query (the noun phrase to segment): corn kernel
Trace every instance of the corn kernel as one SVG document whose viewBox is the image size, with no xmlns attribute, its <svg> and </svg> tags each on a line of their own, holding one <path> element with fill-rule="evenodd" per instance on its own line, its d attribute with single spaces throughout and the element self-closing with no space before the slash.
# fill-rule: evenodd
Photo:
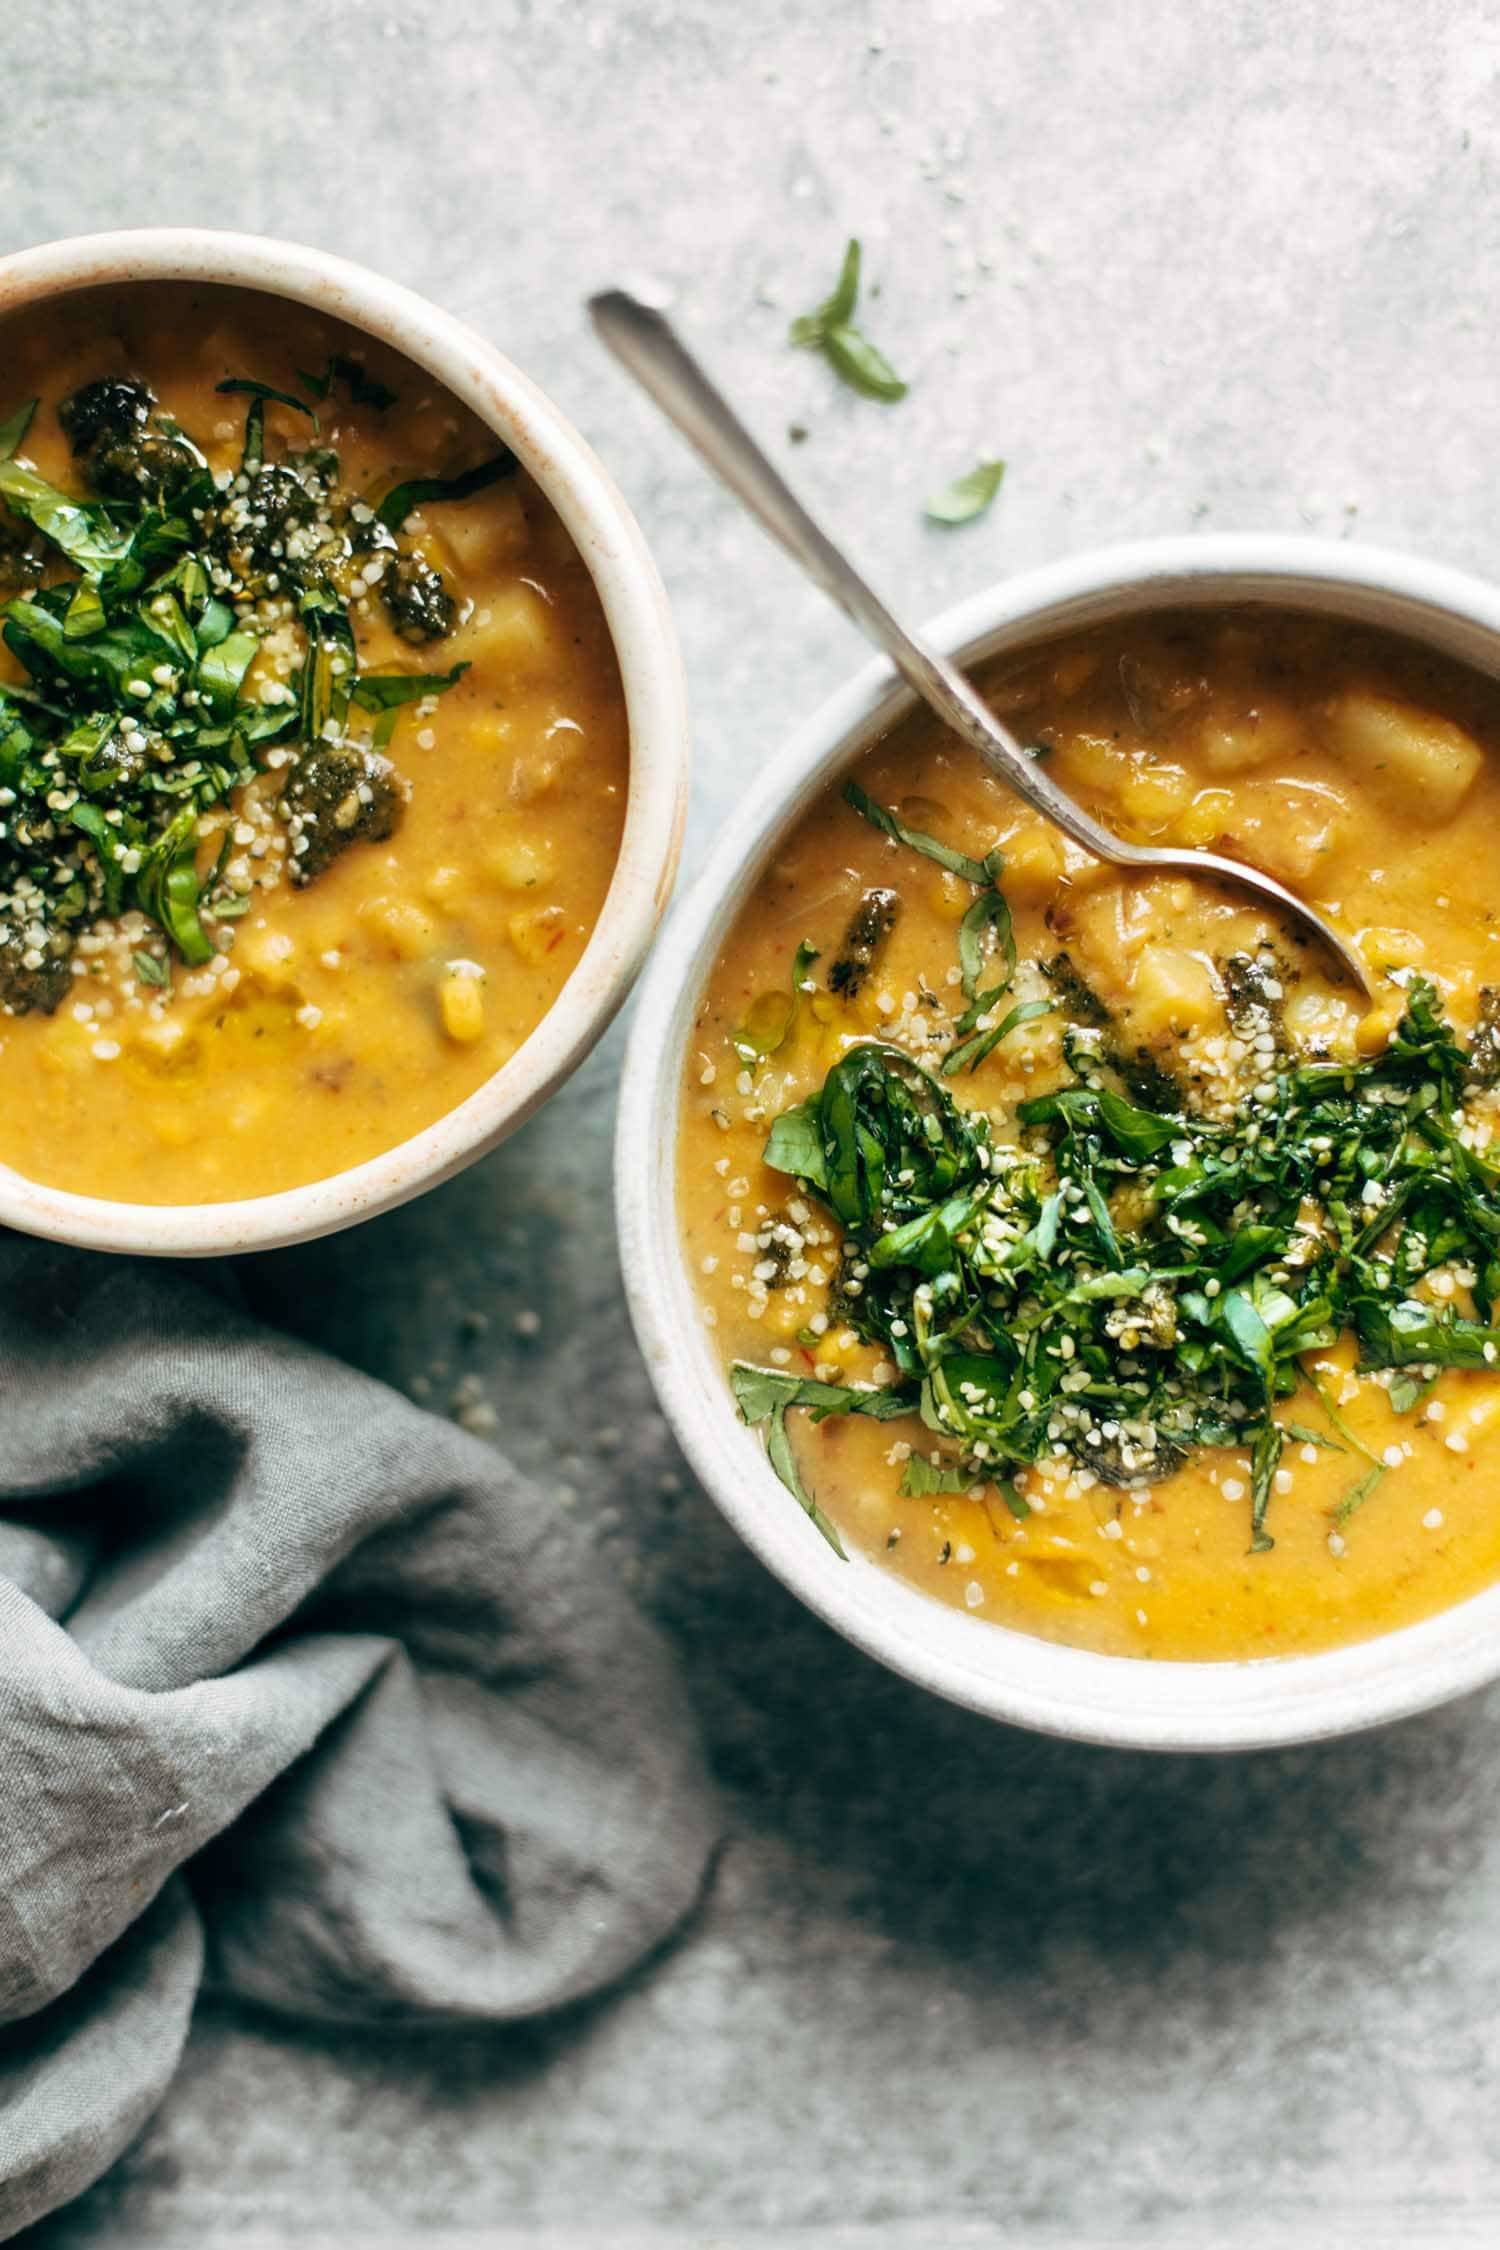
<svg viewBox="0 0 1500 2250">
<path fill-rule="evenodd" d="M 464 876 L 461 870 L 451 865 L 440 865 L 432 870 L 423 883 L 424 896 L 433 903 L 439 904 L 452 900 L 463 888 Z"/>
<path fill-rule="evenodd" d="M 1372 1055 L 1383 1049 L 1393 1033 L 1405 1007 L 1404 997 L 1399 995 L 1392 1000 L 1380 999 L 1361 1020 L 1355 1032 L 1355 1045 L 1362 1055 Z"/>
<path fill-rule="evenodd" d="M 1424 961 L 1426 948 L 1422 939 L 1412 932 L 1401 928 L 1374 926 L 1361 930 L 1358 937 L 1359 948 L 1372 969 L 1379 972 L 1394 968 L 1414 966 Z"/>
<path fill-rule="evenodd" d="M 441 558 L 462 577 L 473 579 L 486 577 L 507 566 L 514 566 L 526 552 L 530 532 L 519 492 L 512 485 L 499 491 L 492 491 L 461 509 L 451 508 L 443 511 L 441 527 L 435 538 L 447 552 Z"/>
<path fill-rule="evenodd" d="M 945 870 L 936 876 L 928 888 L 928 901 L 934 913 L 945 919 L 956 921 L 962 918 L 972 901 L 974 895 L 971 887 L 950 871 Z"/>
<path fill-rule="evenodd" d="M 565 655 L 550 603 L 542 594 L 526 583 L 518 582 L 499 590 L 488 602 L 489 619 L 482 629 L 475 620 L 469 631 L 485 656 L 504 668 L 511 681 L 534 679 L 561 671 Z"/>
<path fill-rule="evenodd" d="M 461 1044 L 471 1044 L 482 1036 L 485 1025 L 485 1003 L 482 979 L 471 975 L 448 973 L 441 979 L 438 990 L 440 1012 L 444 1029 L 449 1038 Z"/>
<path fill-rule="evenodd" d="M 529 805 L 548 795 L 556 788 L 562 772 L 562 765 L 559 759 L 542 751 L 517 757 L 512 767 L 508 791 L 513 802 L 519 805 Z"/>
<path fill-rule="evenodd" d="M 1045 827 L 1037 824 L 1019 829 L 1004 846 L 1005 870 L 1002 883 L 1007 896 L 1014 902 L 1026 901 L 1041 902 L 1052 895 L 1063 873 L 1063 859 L 1058 843 Z"/>
<path fill-rule="evenodd" d="M 268 991 L 279 991 L 291 986 L 296 980 L 298 951 L 294 941 L 281 931 L 242 926 L 235 947 L 235 965 L 253 976 Z"/>
<path fill-rule="evenodd" d="M 509 917 L 506 927 L 510 943 L 524 961 L 537 966 L 549 955 L 565 934 L 565 916 L 560 906 L 550 905 L 516 913 Z"/>
<path fill-rule="evenodd" d="M 1120 810 L 1132 822 L 1150 831 L 1163 827 L 1186 809 L 1191 797 L 1191 785 L 1185 772 L 1178 767 L 1162 766 L 1135 770 L 1119 791 Z"/>
<path fill-rule="evenodd" d="M 413 902 L 382 894 L 363 903 L 357 911 L 360 921 L 388 942 L 399 958 L 416 959 L 433 951 L 437 936 L 437 926 L 433 919 Z"/>
<path fill-rule="evenodd" d="M 165 1147 L 176 1149 L 188 1146 L 197 1136 L 197 1127 L 179 1104 L 153 1113 L 151 1120 L 152 1132 L 158 1143 Z"/>
<path fill-rule="evenodd" d="M 553 870 L 554 855 L 551 843 L 541 839 L 533 840 L 513 837 L 503 840 L 492 848 L 488 861 L 490 872 L 503 888 L 519 891 L 532 888 L 549 877 Z"/>
<path fill-rule="evenodd" d="M 1175 839 L 1189 846 L 1208 846 L 1223 834 L 1232 814 L 1233 800 L 1227 791 L 1211 789 L 1199 792 L 1174 823 Z"/>
<path fill-rule="evenodd" d="M 38 1052 L 46 1065 L 56 1071 L 83 1072 L 95 1067 L 92 1052 L 93 1043 L 100 1035 L 98 1027 L 78 1025 L 69 1018 L 56 1016 L 49 1024 L 39 1044 Z"/>
<path fill-rule="evenodd" d="M 1220 1010 L 1208 965 L 1189 952 L 1177 947 L 1147 944 L 1136 959 L 1130 990 L 1131 1029 L 1148 1041 L 1170 1034 L 1182 1035 L 1204 1030 L 1216 1022 Z"/>
<path fill-rule="evenodd" d="M 168 1015 L 157 1021 L 149 1021 L 140 1025 L 134 1035 L 135 1042 L 154 1056 L 165 1059 L 174 1056 L 181 1048 L 186 1037 L 185 1027 L 179 1017 Z"/>
</svg>

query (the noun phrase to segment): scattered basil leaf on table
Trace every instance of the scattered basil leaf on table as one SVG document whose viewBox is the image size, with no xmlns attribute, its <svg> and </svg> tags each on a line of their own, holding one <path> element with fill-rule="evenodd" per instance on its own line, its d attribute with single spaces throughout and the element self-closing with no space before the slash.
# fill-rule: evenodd
<svg viewBox="0 0 1500 2250">
<path fill-rule="evenodd" d="M 819 308 L 792 321 L 788 339 L 796 346 L 820 350 L 844 383 L 861 395 L 886 403 L 895 403 L 905 396 L 909 386 L 900 378 L 882 352 L 853 322 L 860 289 L 861 249 L 858 240 L 852 237 L 847 245 L 835 289 Z"/>
<path fill-rule="evenodd" d="M 1001 488 L 1006 466 L 1003 460 L 982 460 L 971 470 L 929 497 L 924 511 L 929 521 L 942 526 L 957 527 L 974 521 L 988 511 Z"/>
</svg>

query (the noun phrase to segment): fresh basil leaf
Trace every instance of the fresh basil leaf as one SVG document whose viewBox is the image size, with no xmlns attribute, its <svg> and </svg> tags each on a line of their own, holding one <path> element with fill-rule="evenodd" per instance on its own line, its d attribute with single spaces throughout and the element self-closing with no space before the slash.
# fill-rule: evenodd
<svg viewBox="0 0 1500 2250">
<path fill-rule="evenodd" d="M 1304 1366 L 1303 1376 L 1317 1396 L 1327 1418 L 1346 1446 L 1372 1463 L 1378 1459 L 1356 1434 L 1343 1416 L 1327 1388 L 1314 1373 Z"/>
<path fill-rule="evenodd" d="M 40 402 L 34 398 L 18 409 L 0 425 L 0 461 L 11 459 L 25 441 Z"/>
<path fill-rule="evenodd" d="M 432 504 L 461 501 L 516 473 L 519 465 L 516 457 L 508 448 L 486 461 L 450 479 L 418 478 L 401 483 L 388 492 L 375 511 L 378 520 L 392 533 L 399 533 L 412 513 L 418 508 Z"/>
<path fill-rule="evenodd" d="M 383 712 L 432 696 L 440 695 L 456 684 L 471 665 L 464 660 L 443 674 L 391 673 L 361 673 L 352 688 L 352 700 L 360 708 L 369 712 Z"/>
<path fill-rule="evenodd" d="M 147 952 L 137 950 L 131 955 L 138 981 L 147 987 L 170 988 L 172 980 L 169 962 Z"/>
<path fill-rule="evenodd" d="M 319 418 L 313 408 L 295 394 L 254 379 L 244 378 L 228 378 L 214 386 L 219 394 L 237 394 L 250 396 L 257 404 L 263 405 L 268 402 L 280 403 L 306 416 L 312 423 L 315 435 L 322 433 Z"/>
<path fill-rule="evenodd" d="M 1231 1290 L 1218 1301 L 1218 1313 L 1224 1328 L 1244 1363 L 1261 1377 L 1269 1396 L 1274 1381 L 1275 1357 L 1271 1333 L 1249 1296 L 1239 1290 Z"/>
<path fill-rule="evenodd" d="M 1008 1510 L 1016 1520 L 1023 1522 L 1032 1516 L 1033 1510 L 1011 1479 L 1000 1477 L 993 1480 Z"/>
<path fill-rule="evenodd" d="M 251 630 L 241 629 L 210 645 L 199 657 L 195 677 L 198 690 L 216 716 L 224 719 L 235 707 L 246 676 L 259 648 L 259 636 Z"/>
<path fill-rule="evenodd" d="M 122 554 L 99 576 L 100 593 L 107 609 L 112 611 L 154 579 L 164 563 L 176 566 L 157 581 L 159 585 L 200 583 L 206 596 L 208 578 L 201 564 L 184 553 L 194 535 L 188 511 L 196 507 L 200 514 L 212 506 L 216 493 L 210 475 L 178 497 L 182 513 L 168 513 L 149 507 L 129 533 Z"/>
<path fill-rule="evenodd" d="M 44 684 L 69 682 L 92 693 L 107 696 L 115 708 L 144 709 L 171 690 L 155 678 L 158 668 L 166 667 L 177 678 L 176 651 L 140 618 L 127 617 L 84 640 L 69 641 L 61 619 L 40 598 L 12 601 L 7 608 L 3 639 L 31 674 Z"/>
<path fill-rule="evenodd" d="M 313 585 L 301 596 L 298 612 L 307 634 L 308 648 L 302 672 L 299 697 L 299 733 L 304 744 L 315 744 L 340 738 L 359 673 L 356 644 L 345 604 L 331 586 Z"/>
<path fill-rule="evenodd" d="M 215 597 L 205 600 L 195 618 L 193 630 L 198 651 L 205 652 L 220 647 L 230 636 L 235 627 L 235 613 L 228 605 Z"/>
<path fill-rule="evenodd" d="M 13 512 L 32 524 L 58 550 L 85 571 L 97 574 L 105 571 L 125 554 L 130 544 L 130 534 L 115 525 L 101 507 L 74 499 L 49 484 L 35 471 L 12 459 L 0 459 L 0 497 Z"/>
<path fill-rule="evenodd" d="M 751 1424 L 761 1421 L 777 1405 L 811 1411 L 814 1421 L 850 1414 L 886 1421 L 912 1412 L 914 1399 L 894 1389 L 861 1389 L 761 1368 L 747 1362 L 736 1361 L 731 1368 L 731 1386 L 744 1419 Z"/>
<path fill-rule="evenodd" d="M 1500 1365 L 1500 1329 L 1443 1313 L 1418 1301 L 1408 1300 L 1388 1306 L 1364 1297 L 1353 1306 L 1363 1362 L 1367 1366 L 1406 1366 L 1428 1364 L 1446 1368 L 1482 1368 Z"/>
<path fill-rule="evenodd" d="M 84 577 L 78 581 L 62 620 L 64 640 L 71 641 L 86 639 L 103 630 L 108 621 L 97 581 Z"/>
<path fill-rule="evenodd" d="M 190 805 L 177 815 L 146 854 L 133 882 L 134 896 L 142 911 L 159 923 L 189 966 L 202 966 L 213 957 L 215 949 L 203 929 L 199 914 L 200 887 L 196 871 L 197 837 L 197 813 Z"/>
<path fill-rule="evenodd" d="M 1252 1552 L 1266 1552 L 1274 1543 L 1264 1531 L 1265 1521 L 1283 1446 L 1283 1433 L 1274 1421 L 1266 1421 L 1257 1432 L 1252 1444 L 1251 1465 L 1251 1500 Z"/>
<path fill-rule="evenodd" d="M 851 239 L 846 248 L 838 281 L 831 296 L 813 312 L 793 320 L 788 337 L 794 345 L 821 350 L 842 381 L 863 395 L 883 402 L 895 402 L 905 396 L 908 388 L 878 348 L 852 323 L 860 287 L 861 251 L 858 239 Z"/>
<path fill-rule="evenodd" d="M 938 1082 L 898 1049 L 868 1043 L 849 1050 L 829 1073 L 816 1105 L 825 1179 L 821 1192 L 845 1227 L 887 1227 L 971 1184 L 978 1172 L 979 1129 L 961 1115 Z"/>
<path fill-rule="evenodd" d="M 112 917 L 120 911 L 124 894 L 124 875 L 119 864 L 124 847 L 116 831 L 106 820 L 103 810 L 95 804 L 77 803 L 69 811 L 67 817 L 69 827 L 84 836 L 93 847 L 103 886 L 103 904 L 106 914 Z"/>
<path fill-rule="evenodd" d="M 1377 1462 L 1353 1485 L 1349 1488 L 1332 1512 L 1335 1525 L 1341 1529 L 1374 1491 L 1387 1473 L 1386 1465 Z"/>
<path fill-rule="evenodd" d="M 848 324 L 835 324 L 828 329 L 823 341 L 824 352 L 830 364 L 846 385 L 867 398 L 887 403 L 898 402 L 906 396 L 909 386 L 896 372 L 882 352 L 856 328 Z"/>
<path fill-rule="evenodd" d="M 767 1457 L 778 1478 L 790 1492 L 839 1559 L 847 1561 L 848 1557 L 837 1529 L 805 1486 L 798 1468 L 786 1424 L 786 1408 L 778 1405 L 771 1413 L 767 1435 Z"/>
<path fill-rule="evenodd" d="M 992 990 L 991 999 L 1008 987 L 1015 970 L 1017 955 L 1011 914 L 1003 893 L 997 888 L 989 887 L 982 889 L 966 912 L 959 926 L 958 949 L 963 994 L 971 1001 L 975 999 L 985 959 L 985 938 L 992 932 L 1005 967 L 1004 979 Z"/>
<path fill-rule="evenodd" d="M 1436 1374 L 1422 1380 L 1408 1372 L 1403 1371 L 1395 1374 L 1390 1382 L 1388 1394 L 1392 1411 L 1399 1415 L 1409 1414 L 1430 1396 L 1438 1380 Z"/>
<path fill-rule="evenodd" d="M 344 383 L 352 405 L 368 405 L 383 412 L 398 403 L 398 394 L 387 385 L 369 376 L 363 364 L 344 354 L 331 354 L 321 376 L 298 369 L 297 380 L 320 402 L 328 397 L 336 381 Z"/>
<path fill-rule="evenodd" d="M 1289 1421 L 1286 1426 L 1286 1435 L 1294 1441 L 1323 1449 L 1342 1453 L 1346 1449 L 1334 1440 L 1306 1425 Z"/>
<path fill-rule="evenodd" d="M 954 527 L 970 523 L 987 512 L 1000 490 L 1006 467 L 1004 460 L 984 459 L 963 475 L 930 496 L 925 505 L 925 513 L 929 521 L 940 525 Z"/>
<path fill-rule="evenodd" d="M 152 593 L 141 605 L 141 615 L 150 628 L 172 649 L 180 668 L 189 669 L 197 663 L 199 650 L 195 634 L 187 622 L 175 592 L 166 590 Z"/>
<path fill-rule="evenodd" d="M 989 864 L 945 845 L 923 832 L 907 826 L 893 811 L 878 804 L 854 780 L 846 780 L 842 793 L 845 801 L 863 818 L 883 833 L 981 889 L 989 888 L 993 880 Z"/>
<path fill-rule="evenodd" d="M 959 1465 L 935 1465 L 920 1453 L 913 1453 L 907 1462 L 898 1489 L 901 1498 L 926 1498 L 964 1494 L 976 1481 L 976 1473 Z"/>
<path fill-rule="evenodd" d="M 999 1023 L 988 1030 L 978 1032 L 948 1053 L 942 1064 L 943 1076 L 950 1076 L 965 1068 L 972 1072 L 1015 1030 L 1026 1024 L 1052 1012 L 1054 1004 L 1050 999 L 1037 999 L 1012 1007 Z M 999 991 L 986 998 L 999 998 Z"/>
<path fill-rule="evenodd" d="M 1063 1119 L 1077 1127 L 1101 1129 L 1123 1154 L 1147 1162 L 1184 1134 L 1183 1123 L 1131 1105 L 1108 1089 L 1069 1088 L 1019 1105 L 1017 1116 L 1023 1124 L 1044 1124 Z"/>
<path fill-rule="evenodd" d="M 911 1399 L 893 1391 L 865 1391 L 790 1376 L 737 1361 L 730 1370 L 731 1387 L 743 1419 L 752 1426 L 768 1421 L 767 1450 L 772 1467 L 840 1559 L 848 1559 L 838 1532 L 807 1489 L 799 1473 L 786 1426 L 788 1409 L 809 1410 L 817 1423 L 832 1415 L 853 1414 L 888 1420 L 911 1411 Z"/>
<path fill-rule="evenodd" d="M 764 1151 L 764 1161 L 768 1166 L 796 1178 L 817 1192 L 827 1194 L 828 1178 L 820 1125 L 821 1108 L 819 1098 L 815 1096 L 802 1105 L 784 1112 L 775 1120 Z"/>
<path fill-rule="evenodd" d="M 846 324 L 855 310 L 859 294 L 861 263 L 861 244 L 852 237 L 847 243 L 834 291 L 812 314 L 801 316 L 792 323 L 789 336 L 791 342 L 800 346 L 820 346 L 831 326 Z"/>
<path fill-rule="evenodd" d="M 248 395 L 253 401 L 247 413 L 241 463 L 242 473 L 253 474 L 261 469 L 264 459 L 264 421 L 266 403 L 276 402 L 307 416 L 312 423 L 314 435 L 322 434 L 318 415 L 305 401 L 292 394 L 253 379 L 229 377 L 215 387 L 221 393 Z"/>
<path fill-rule="evenodd" d="M 953 1264 L 955 1243 L 962 1228 L 975 1216 L 975 1197 L 963 1194 L 930 1209 L 879 1236 L 868 1248 L 869 1263 L 876 1269 L 904 1265 L 929 1273 L 943 1273 Z"/>
</svg>

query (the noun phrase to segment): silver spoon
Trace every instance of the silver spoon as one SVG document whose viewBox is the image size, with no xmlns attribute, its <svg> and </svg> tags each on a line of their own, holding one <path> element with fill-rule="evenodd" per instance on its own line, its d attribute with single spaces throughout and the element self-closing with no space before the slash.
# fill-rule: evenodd
<svg viewBox="0 0 1500 2250">
<path fill-rule="evenodd" d="M 960 670 L 907 631 L 808 514 L 678 336 L 665 314 L 621 288 L 594 295 L 588 307 L 602 340 L 725 484 L 814 581 L 893 662 L 912 687 L 951 729 L 968 742 L 1011 789 L 1085 849 L 1107 863 L 1139 870 L 1170 870 L 1231 881 L 1288 913 L 1315 933 L 1356 986 L 1369 995 L 1372 988 L 1366 964 L 1330 924 L 1279 881 L 1252 866 L 1207 850 L 1131 843 L 1112 834 L 1066 795 L 989 708 Z"/>
</svg>

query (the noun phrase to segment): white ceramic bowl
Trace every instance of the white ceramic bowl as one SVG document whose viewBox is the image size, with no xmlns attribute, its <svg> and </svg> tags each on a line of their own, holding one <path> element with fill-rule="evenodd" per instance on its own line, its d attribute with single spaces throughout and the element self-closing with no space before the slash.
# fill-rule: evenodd
<svg viewBox="0 0 1500 2250">
<path fill-rule="evenodd" d="M 316 308 L 395 348 L 430 373 L 511 447 L 558 512 L 595 581 L 619 661 L 631 732 L 629 793 L 620 856 L 599 918 L 584 954 L 546 1016 L 509 1062 L 469 1098 L 426 1130 L 362 1165 L 311 1185 L 255 1199 L 194 1206 L 143 1206 L 90 1198 L 37 1185 L 0 1165 L 0 1225 L 93 1248 L 164 1255 L 202 1255 L 270 1248 L 321 1235 L 391 1207 L 455 1174 L 521 1125 L 585 1057 L 634 982 L 671 892 L 685 813 L 689 758 L 685 689 L 675 630 L 656 567 L 630 511 L 597 457 L 542 392 L 483 337 L 406 289 L 351 263 L 302 246 L 231 233 L 175 228 L 98 235 L 56 243 L 0 259 L 0 313 L 81 290 L 148 280 L 234 284 Z"/>
<path fill-rule="evenodd" d="M 751 1548 L 807 1605 L 865 1651 L 926 1688 L 994 1718 L 1095 1743 L 1177 1751 L 1239 1749 L 1330 1737 L 1415 1713 L 1500 1677 L 1500 1584 L 1430 1620 L 1333 1653 L 1247 1663 L 1155 1662 L 1094 1654 L 1044 1642 L 940 1605 L 863 1558 L 839 1561 L 768 1467 L 759 1435 L 740 1424 L 681 1255 L 675 1175 L 676 1128 L 684 1052 L 704 979 L 762 866 L 808 805 L 912 700 L 879 660 L 830 700 L 763 774 L 723 832 L 705 871 L 669 922 L 644 982 L 625 1067 L 617 1140 L 616 1184 L 623 1269 L 635 1326 L 658 1396 L 703 1486 Z M 1125 546 L 1044 569 L 993 588 L 935 621 L 927 638 L 973 664 L 1056 633 L 1155 608 L 1261 602 L 1384 626 L 1500 675 L 1500 594 L 1485 584 L 1411 558 L 1350 546 L 1280 538 L 1214 537 Z"/>
</svg>

